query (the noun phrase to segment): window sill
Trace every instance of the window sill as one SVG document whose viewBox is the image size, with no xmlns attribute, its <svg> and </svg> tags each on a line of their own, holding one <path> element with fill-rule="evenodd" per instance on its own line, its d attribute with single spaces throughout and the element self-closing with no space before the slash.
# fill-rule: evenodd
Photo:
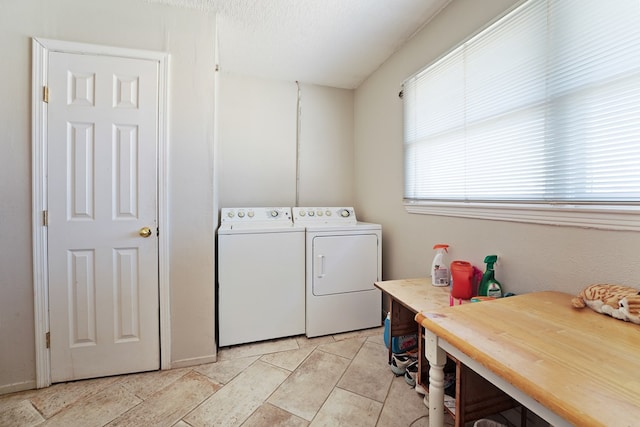
<svg viewBox="0 0 640 427">
<path fill-rule="evenodd" d="M 444 216 L 504 221 L 597 229 L 608 230 L 640 231 L 640 206 L 611 206 L 530 204 L 488 203 L 464 202 L 432 202 L 410 201 L 404 200 L 405 210 L 410 213 Z"/>
</svg>

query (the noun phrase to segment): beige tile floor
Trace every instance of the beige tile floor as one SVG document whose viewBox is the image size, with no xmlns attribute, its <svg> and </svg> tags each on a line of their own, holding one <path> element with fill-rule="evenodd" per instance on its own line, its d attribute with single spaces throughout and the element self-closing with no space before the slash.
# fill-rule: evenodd
<svg viewBox="0 0 640 427">
<path fill-rule="evenodd" d="M 224 348 L 218 351 L 218 362 L 194 367 L 57 384 L 44 389 L 27 391 L 0 396 L 0 426 L 175 426 L 179 427 L 224 426 L 428 426 L 428 409 L 423 402 L 423 397 L 407 384 L 403 377 L 395 377 L 387 364 L 387 350 L 382 339 L 383 327 L 367 330 L 310 339 L 303 336 Z"/>
</svg>

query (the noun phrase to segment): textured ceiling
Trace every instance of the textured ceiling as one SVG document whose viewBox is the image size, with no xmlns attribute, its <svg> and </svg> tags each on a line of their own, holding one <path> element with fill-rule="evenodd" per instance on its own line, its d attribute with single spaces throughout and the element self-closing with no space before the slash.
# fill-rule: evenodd
<svg viewBox="0 0 640 427">
<path fill-rule="evenodd" d="M 145 0 L 150 3 L 159 3 L 217 13 L 220 65 L 223 71 L 282 80 L 297 81 L 341 88 L 355 88 L 376 69 L 450 0 Z"/>
</svg>

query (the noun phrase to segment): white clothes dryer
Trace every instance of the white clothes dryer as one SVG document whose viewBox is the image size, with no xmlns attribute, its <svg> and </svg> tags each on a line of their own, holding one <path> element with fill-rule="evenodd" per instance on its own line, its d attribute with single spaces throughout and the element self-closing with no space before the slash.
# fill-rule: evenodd
<svg viewBox="0 0 640 427">
<path fill-rule="evenodd" d="M 221 224 L 218 230 L 218 346 L 225 346 L 304 334 L 305 330 L 305 228 L 293 224 L 290 206 L 273 208 L 258 207 L 253 208 L 222 208 L 221 213 Z"/>
<path fill-rule="evenodd" d="M 361 222 L 357 221 L 354 209 L 350 207 L 293 207 L 294 224 L 306 226 L 306 336 L 313 337 L 381 326 L 382 322 L 382 300 L 381 291 L 374 286 L 374 282 L 381 280 L 381 246 L 382 240 L 381 225 Z"/>
</svg>

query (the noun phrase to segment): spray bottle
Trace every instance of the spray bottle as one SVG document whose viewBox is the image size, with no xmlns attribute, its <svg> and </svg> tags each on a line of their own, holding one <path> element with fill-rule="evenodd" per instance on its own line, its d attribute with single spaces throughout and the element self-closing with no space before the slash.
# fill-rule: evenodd
<svg viewBox="0 0 640 427">
<path fill-rule="evenodd" d="M 485 257 L 484 261 L 486 264 L 486 270 L 483 275 L 479 286 L 478 293 L 479 296 L 485 296 L 496 297 L 498 298 L 503 296 L 502 287 L 501 285 L 495 278 L 494 264 L 497 262 L 497 255 L 489 255 Z"/>
<path fill-rule="evenodd" d="M 432 248 L 436 250 L 436 254 L 434 257 L 431 268 L 431 273 L 432 283 L 434 286 L 443 287 L 448 286 L 450 277 L 449 275 L 448 264 L 445 258 L 445 254 L 448 253 L 448 249 L 449 245 L 445 244 L 437 244 Z"/>
</svg>

